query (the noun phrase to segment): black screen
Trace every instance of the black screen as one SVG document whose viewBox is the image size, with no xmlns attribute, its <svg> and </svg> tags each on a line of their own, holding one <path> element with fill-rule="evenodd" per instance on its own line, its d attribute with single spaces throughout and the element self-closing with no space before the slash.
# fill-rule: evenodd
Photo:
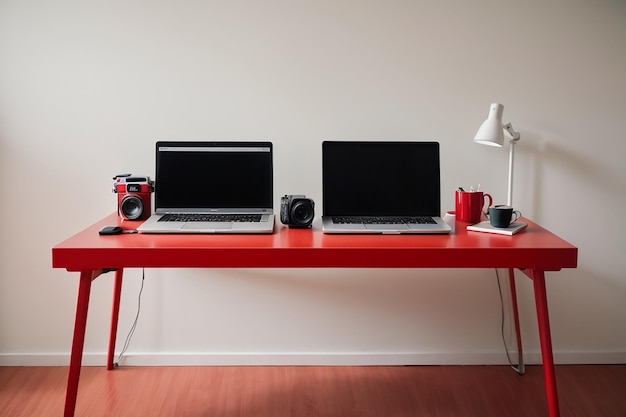
<svg viewBox="0 0 626 417">
<path fill-rule="evenodd" d="M 440 216 L 440 177 L 439 144 L 435 142 L 347 142 L 325 141 L 323 145 L 323 215 L 329 216 Z"/>
<path fill-rule="evenodd" d="M 156 209 L 211 209 L 234 208 L 246 209 L 251 208 L 273 208 L 273 179 L 272 146 L 271 142 L 156 142 L 156 160 L 155 203 Z"/>
</svg>

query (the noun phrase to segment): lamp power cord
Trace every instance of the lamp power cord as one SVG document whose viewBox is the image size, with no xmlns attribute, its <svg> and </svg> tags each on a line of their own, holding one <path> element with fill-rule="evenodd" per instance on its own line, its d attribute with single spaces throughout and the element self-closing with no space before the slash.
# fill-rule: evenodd
<svg viewBox="0 0 626 417">
<path fill-rule="evenodd" d="M 501 312 L 501 319 L 500 328 L 501 336 L 506 356 L 510 366 L 514 371 L 520 375 L 523 375 L 524 373 L 520 368 L 519 364 L 514 364 L 512 360 L 511 355 L 508 348 L 505 335 L 505 307 L 504 302 L 503 291 L 500 278 L 500 275 L 497 268 L 495 268 L 496 278 L 500 300 Z M 518 352 L 518 355 L 521 355 L 521 352 Z"/>
<path fill-rule="evenodd" d="M 142 271 L 142 275 L 141 284 L 138 296 L 137 309 L 136 315 L 133 323 L 125 340 L 122 350 L 119 355 L 116 362 L 114 364 L 115 367 L 118 367 L 122 361 L 124 355 L 130 344 L 133 335 L 136 329 L 141 308 L 141 299 L 144 286 L 145 276 L 145 267 Z"/>
</svg>

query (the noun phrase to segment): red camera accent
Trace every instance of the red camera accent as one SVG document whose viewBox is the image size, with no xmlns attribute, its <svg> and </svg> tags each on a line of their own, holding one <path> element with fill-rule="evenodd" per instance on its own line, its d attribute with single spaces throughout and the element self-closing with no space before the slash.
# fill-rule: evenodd
<svg viewBox="0 0 626 417">
<path fill-rule="evenodd" d="M 114 185 L 114 191 L 118 197 L 117 201 L 118 215 L 124 219 L 129 220 L 146 220 L 151 214 L 151 194 L 153 190 L 153 184 L 148 178 L 147 182 L 116 182 Z"/>
</svg>

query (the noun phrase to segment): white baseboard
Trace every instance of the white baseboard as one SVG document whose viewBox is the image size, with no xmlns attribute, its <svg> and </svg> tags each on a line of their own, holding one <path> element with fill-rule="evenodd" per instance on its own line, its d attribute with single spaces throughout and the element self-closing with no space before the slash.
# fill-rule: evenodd
<svg viewBox="0 0 626 417">
<path fill-rule="evenodd" d="M 182 353 L 129 353 L 125 354 L 120 365 L 127 366 L 375 366 L 414 365 L 504 365 L 508 364 L 502 352 L 453 353 L 331 353 Z M 626 352 L 595 352 L 554 352 L 555 364 L 626 364 Z M 0 354 L 0 366 L 67 366 L 69 362 L 69 354 L 30 354 Z M 86 353 L 83 357 L 83 366 L 103 366 L 106 362 L 106 353 Z M 524 357 L 526 365 L 541 364 L 541 356 L 539 352 L 525 352 Z"/>
</svg>

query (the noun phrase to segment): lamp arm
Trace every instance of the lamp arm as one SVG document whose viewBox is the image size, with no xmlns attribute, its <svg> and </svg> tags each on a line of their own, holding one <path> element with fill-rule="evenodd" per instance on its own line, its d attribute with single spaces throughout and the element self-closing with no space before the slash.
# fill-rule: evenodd
<svg viewBox="0 0 626 417">
<path fill-rule="evenodd" d="M 512 207 L 513 182 L 514 164 L 514 156 L 515 146 L 520 137 L 518 133 L 518 140 L 511 140 L 509 146 L 509 163 L 508 182 L 507 205 Z"/>
<path fill-rule="evenodd" d="M 507 205 L 512 207 L 513 180 L 514 164 L 514 158 L 515 144 L 519 141 L 520 137 L 520 133 L 515 131 L 511 123 L 508 123 L 502 127 L 510 142 L 509 155 L 509 165 L 508 186 Z"/>
</svg>

